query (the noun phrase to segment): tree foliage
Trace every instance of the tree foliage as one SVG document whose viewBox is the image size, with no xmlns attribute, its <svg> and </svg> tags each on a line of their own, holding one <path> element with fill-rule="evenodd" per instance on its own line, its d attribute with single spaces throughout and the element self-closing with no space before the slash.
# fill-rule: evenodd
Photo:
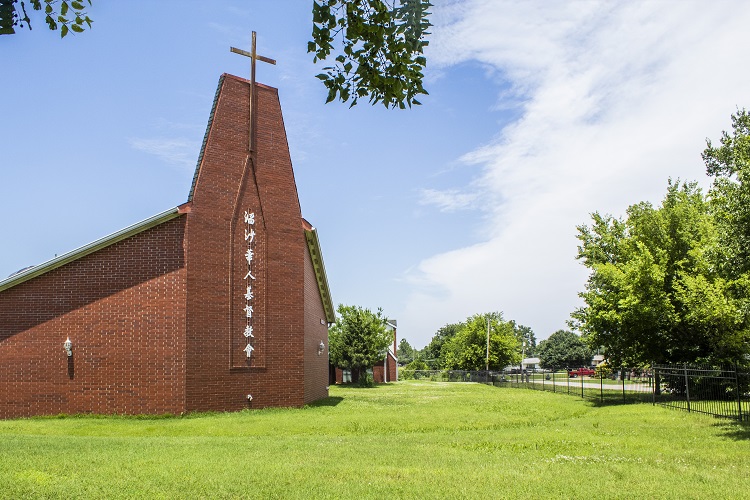
<svg viewBox="0 0 750 500">
<path fill-rule="evenodd" d="M 710 206 L 718 227 L 722 253 L 719 263 L 725 276 L 735 279 L 750 271 L 750 116 L 744 109 L 731 116 L 732 133 L 724 131 L 720 140 L 720 146 L 716 147 L 707 139 L 707 146 L 702 155 L 708 175 L 715 178 L 710 192 Z"/>
<path fill-rule="evenodd" d="M 32 8 L 32 15 L 37 11 L 44 11 L 44 21 L 50 30 L 60 29 L 61 38 L 66 36 L 69 32 L 80 33 L 91 27 L 93 21 L 88 17 L 84 1 L 72 0 L 28 0 Z M 15 34 L 15 27 L 32 29 L 31 19 L 23 1 L 13 0 L 0 0 L 0 35 Z M 90 7 L 92 0 L 86 0 Z"/>
<path fill-rule="evenodd" d="M 441 363 L 443 368 L 449 369 L 472 370 L 485 370 L 487 360 L 487 325 L 488 317 L 490 325 L 489 369 L 494 370 L 502 369 L 506 366 L 520 362 L 520 343 L 512 323 L 503 320 L 502 313 L 478 314 L 468 318 L 454 336 L 445 342 L 441 349 Z"/>
<path fill-rule="evenodd" d="M 404 337 L 399 342 L 397 352 L 398 360 L 400 364 L 407 364 L 411 362 L 416 358 L 418 354 L 418 350 L 414 349 Z"/>
<path fill-rule="evenodd" d="M 380 309 L 375 313 L 357 306 L 346 306 L 341 303 L 337 309 L 338 315 L 336 321 L 329 330 L 329 350 L 331 363 L 340 368 L 352 370 L 352 382 L 358 382 L 361 374 L 378 362 L 384 360 L 388 346 L 393 342 L 393 335 L 386 327 L 386 319 Z"/>
<path fill-rule="evenodd" d="M 405 366 L 406 370 L 414 371 L 423 370 L 429 370 L 428 365 L 421 358 L 415 359 Z"/>
<path fill-rule="evenodd" d="M 457 323 L 453 324 L 447 324 L 440 328 L 432 338 L 430 342 L 423 350 L 424 356 L 427 363 L 431 369 L 436 369 L 442 366 L 441 359 L 441 355 L 442 349 L 446 342 L 455 336 L 465 325 L 464 323 Z"/>
<path fill-rule="evenodd" d="M 510 322 L 519 341 L 522 345 L 522 355 L 526 357 L 532 357 L 536 355 L 537 349 L 537 343 L 535 335 L 532 329 L 529 327 L 515 323 L 512 319 Z"/>
<path fill-rule="evenodd" d="M 541 367 L 546 369 L 557 368 L 573 368 L 590 366 L 592 358 L 592 352 L 584 340 L 579 336 L 572 332 L 565 330 L 558 330 L 547 339 L 540 342 L 537 353 L 540 360 Z"/>
<path fill-rule="evenodd" d="M 326 60 L 334 54 L 332 66 L 323 67 L 324 73 L 317 75 L 329 91 L 326 103 L 338 98 L 343 102 L 351 101 L 351 106 L 355 106 L 360 98 L 367 96 L 372 104 L 382 103 L 385 107 L 398 108 L 421 104 L 416 98 L 421 94 L 428 94 L 423 87 L 423 70 L 427 62 L 422 50 L 429 44 L 426 38 L 430 24 L 428 20 L 430 4 L 428 0 L 323 0 L 313 2 L 313 22 L 312 41 L 308 42 L 308 52 L 314 53 L 314 62 Z"/>
<path fill-rule="evenodd" d="M 747 307 L 742 295 L 747 296 L 745 282 L 727 280 L 716 263 L 721 254 L 716 226 L 705 197 L 695 183 L 670 182 L 662 205 L 656 208 L 645 202 L 629 206 L 625 221 L 594 213 L 592 226 L 579 226 L 578 258 L 592 271 L 581 295 L 586 305 L 573 313 L 573 324 L 583 332 L 592 347 L 603 346 L 611 363 L 633 365 L 670 362 L 717 362 L 736 361 L 747 349 Z"/>
</svg>

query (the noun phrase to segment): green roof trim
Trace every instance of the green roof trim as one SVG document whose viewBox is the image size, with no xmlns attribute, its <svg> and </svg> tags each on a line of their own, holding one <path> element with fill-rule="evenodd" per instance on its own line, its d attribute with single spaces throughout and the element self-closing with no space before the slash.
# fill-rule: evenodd
<svg viewBox="0 0 750 500">
<path fill-rule="evenodd" d="M 202 144 L 200 150 L 192 183 L 187 202 L 192 201 L 201 165 L 215 114 L 219 97 L 225 77 L 223 73 L 220 77 L 218 86 L 215 95 L 207 125 Z"/>
<path fill-rule="evenodd" d="M 125 228 L 79 248 L 13 275 L 0 282 L 0 292 L 10 288 L 97 251 L 177 217 L 181 215 L 180 207 L 175 207 Z"/>
<path fill-rule="evenodd" d="M 313 265 L 327 322 L 330 323 L 335 323 L 335 310 L 331 296 L 328 282 L 317 232 L 315 228 L 308 229 L 304 228 L 305 235 L 310 255 Z"/>
</svg>

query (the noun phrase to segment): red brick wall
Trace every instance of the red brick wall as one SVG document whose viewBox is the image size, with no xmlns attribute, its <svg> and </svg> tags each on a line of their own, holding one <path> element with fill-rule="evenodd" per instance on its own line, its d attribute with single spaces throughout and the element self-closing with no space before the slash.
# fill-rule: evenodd
<svg viewBox="0 0 750 500">
<path fill-rule="evenodd" d="M 328 329 L 320 293 L 309 250 L 305 248 L 304 288 L 305 298 L 305 339 L 304 343 L 305 375 L 305 404 L 329 396 L 327 391 L 329 373 L 328 350 Z M 325 347 L 319 354 L 319 347 L 322 340 Z"/>
<path fill-rule="evenodd" d="M 277 406 L 300 406 L 305 403 L 304 366 L 304 258 L 306 247 L 298 198 L 277 90 L 257 84 L 257 166 L 247 161 L 249 84 L 245 80 L 225 74 L 196 183 L 187 229 L 188 292 L 187 303 L 187 406 L 189 410 L 233 410 L 248 407 L 246 395 L 253 394 L 252 407 Z M 258 291 L 253 302 L 257 305 L 255 350 L 249 363 L 241 350 L 246 343 L 241 334 L 245 322 L 244 277 L 246 270 L 243 214 L 246 209 L 255 212 L 259 237 L 256 265 Z"/>
<path fill-rule="evenodd" d="M 57 413 L 178 413 L 184 410 L 185 326 L 184 306 L 186 293 L 183 242 L 185 219 L 183 215 L 4 291 L 0 292 L 0 418 L 6 418 Z M 68 336 L 73 343 L 73 356 L 68 358 L 62 345 Z"/>
<path fill-rule="evenodd" d="M 397 375 L 397 364 L 393 357 L 389 354 L 387 361 L 387 373 L 388 375 L 387 382 L 395 382 Z M 381 362 L 373 367 L 373 378 L 376 383 L 382 383 L 386 381 L 384 377 L 384 364 L 381 360 Z"/>
<path fill-rule="evenodd" d="M 373 366 L 373 378 L 374 382 L 379 383 L 384 383 L 385 381 L 383 375 L 383 364 L 382 362 L 378 365 Z"/>
<path fill-rule="evenodd" d="M 188 213 L 0 293 L 0 417 L 79 412 L 156 413 L 207 410 L 229 411 L 248 407 L 247 394 L 254 395 L 250 407 L 297 406 L 327 395 L 327 353 L 317 356 L 317 344 L 328 336 L 326 326 L 318 323 L 324 316 L 317 287 L 304 260 L 309 257 L 280 105 L 276 89 L 257 85 L 257 164 L 248 161 L 248 81 L 224 75 Z M 247 342 L 242 334 L 246 321 L 244 309 L 247 270 L 244 211 L 256 213 L 254 305 L 255 350 L 250 361 L 242 350 Z M 69 360 L 61 346 L 70 335 L 74 356 Z"/>
</svg>

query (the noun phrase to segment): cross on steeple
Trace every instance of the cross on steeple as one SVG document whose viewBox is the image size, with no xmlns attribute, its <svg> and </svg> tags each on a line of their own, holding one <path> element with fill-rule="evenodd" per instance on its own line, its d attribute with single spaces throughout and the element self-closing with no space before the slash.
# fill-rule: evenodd
<svg viewBox="0 0 750 500">
<path fill-rule="evenodd" d="M 254 129 L 254 125 L 255 117 L 254 113 L 255 103 L 255 77 L 256 59 L 267 63 L 275 65 L 276 61 L 256 53 L 256 32 L 252 30 L 252 44 L 250 52 L 240 49 L 234 47 L 230 47 L 230 51 L 250 58 L 251 60 L 250 98 L 249 111 L 250 120 L 249 131 L 249 150 L 251 154 L 255 152 Z"/>
</svg>

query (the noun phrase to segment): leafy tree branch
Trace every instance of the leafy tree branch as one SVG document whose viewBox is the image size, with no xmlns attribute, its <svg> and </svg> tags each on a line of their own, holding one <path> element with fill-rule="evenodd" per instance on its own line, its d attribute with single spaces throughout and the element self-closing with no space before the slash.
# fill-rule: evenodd
<svg viewBox="0 0 750 500">
<path fill-rule="evenodd" d="M 34 11 L 43 11 L 44 21 L 51 31 L 60 30 L 61 38 L 65 37 L 69 32 L 82 33 L 88 26 L 90 30 L 93 21 L 88 16 L 84 2 L 76 0 L 28 0 Z M 0 35 L 16 34 L 15 28 L 28 28 L 31 32 L 32 28 L 31 19 L 28 14 L 24 1 L 14 0 L 0 0 Z M 88 5 L 91 6 L 91 0 L 87 0 Z"/>
<path fill-rule="evenodd" d="M 422 50 L 429 44 L 426 38 L 430 24 L 428 20 L 430 4 L 428 0 L 324 0 L 313 3 L 313 40 L 308 43 L 308 52 L 314 53 L 314 62 L 326 60 L 334 54 L 334 65 L 323 68 L 324 72 L 316 76 L 328 89 L 327 103 L 339 98 L 342 102 L 351 101 L 350 107 L 356 105 L 359 99 L 368 96 L 371 104 L 381 103 L 386 107 L 402 109 L 421 104 L 416 98 L 421 94 L 428 94 L 423 85 L 423 70 L 427 62 Z"/>
</svg>

